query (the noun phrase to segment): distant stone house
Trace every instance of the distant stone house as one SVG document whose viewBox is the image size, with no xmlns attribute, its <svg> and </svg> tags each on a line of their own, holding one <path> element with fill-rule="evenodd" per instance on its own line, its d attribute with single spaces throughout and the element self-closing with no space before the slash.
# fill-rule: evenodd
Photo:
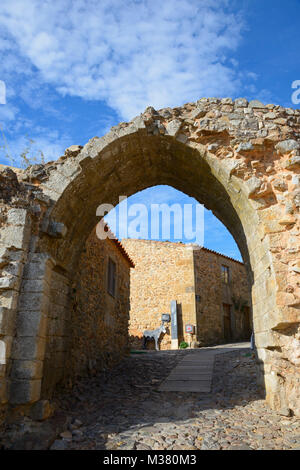
<svg viewBox="0 0 300 470">
<path fill-rule="evenodd" d="M 129 333 L 133 347 L 141 347 L 141 335 L 145 329 L 155 329 L 160 325 L 162 313 L 170 313 L 170 300 L 177 300 L 178 322 L 178 345 L 182 341 L 190 342 L 196 341 L 203 345 L 209 345 L 250 339 L 251 331 L 251 298 L 244 264 L 226 256 L 208 249 L 189 244 L 143 240 L 123 239 L 122 244 L 135 264 L 135 269 L 131 270 L 130 283 L 130 318 Z M 171 344 L 170 325 L 161 342 L 161 349 L 171 349 Z M 194 326 L 194 334 L 191 336 L 184 331 L 187 324 Z"/>
</svg>

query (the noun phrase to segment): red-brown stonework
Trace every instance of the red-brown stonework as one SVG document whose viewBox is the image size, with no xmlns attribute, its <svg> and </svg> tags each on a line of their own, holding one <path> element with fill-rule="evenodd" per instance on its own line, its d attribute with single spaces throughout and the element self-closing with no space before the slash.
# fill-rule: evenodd
<svg viewBox="0 0 300 470">
<path fill-rule="evenodd" d="M 207 345 L 249 339 L 251 334 L 250 323 L 250 308 L 251 302 L 245 267 L 242 263 L 204 248 L 200 249 L 197 245 L 143 240 L 123 239 L 122 244 L 135 263 L 135 268 L 131 270 L 130 283 L 130 326 L 129 331 L 131 343 L 134 347 L 141 347 L 142 342 L 141 338 L 144 330 L 157 328 L 160 324 L 162 313 L 170 313 L 170 300 L 176 300 L 178 308 L 178 330 L 179 342 L 184 341 L 189 343 L 195 341 L 203 345 Z M 160 349 L 171 349 L 170 324 L 167 333 L 161 336 Z M 222 264 L 229 268 L 229 278 L 228 283 L 222 282 L 221 271 Z M 185 333 L 185 324 L 191 324 L 195 326 L 195 334 L 191 336 Z M 227 326 L 225 317 L 228 305 L 230 310 L 230 336 L 227 335 Z M 154 344 L 149 343 L 149 347 L 153 348 Z"/>
</svg>

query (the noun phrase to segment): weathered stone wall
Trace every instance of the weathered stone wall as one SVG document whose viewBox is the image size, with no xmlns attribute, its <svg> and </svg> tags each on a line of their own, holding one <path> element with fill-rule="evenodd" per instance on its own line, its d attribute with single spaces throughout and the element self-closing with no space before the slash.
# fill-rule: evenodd
<svg viewBox="0 0 300 470">
<path fill-rule="evenodd" d="M 196 246 L 170 242 L 126 239 L 121 242 L 134 261 L 136 267 L 131 271 L 130 284 L 130 324 L 129 333 L 133 347 L 141 347 L 141 338 L 144 330 L 157 328 L 161 322 L 161 313 L 170 313 L 170 300 L 177 300 L 178 307 L 179 342 L 194 340 L 198 341 L 203 345 L 225 343 L 223 319 L 223 303 L 230 304 L 232 313 L 232 340 L 237 341 L 250 338 L 249 330 L 245 335 L 243 312 L 238 310 L 244 304 L 251 307 L 250 290 L 244 265 L 229 258 L 206 249 L 200 249 Z M 230 270 L 230 279 L 229 284 L 223 284 L 221 277 L 221 264 L 228 266 Z M 166 334 L 162 335 L 161 349 L 171 349 L 170 327 Z M 191 338 L 183 329 L 188 322 L 196 327 L 195 335 Z"/>
<path fill-rule="evenodd" d="M 36 311 L 41 315 L 38 293 L 40 289 L 38 282 L 34 283 L 31 279 L 34 258 L 37 257 L 31 252 L 38 231 L 39 217 L 46 211 L 47 200 L 36 187 L 32 186 L 27 187 L 22 181 L 22 170 L 1 167 L 0 176 L 0 357 L 0 418 L 6 415 L 9 406 L 14 400 L 18 401 L 22 394 L 22 400 L 39 399 L 39 381 L 31 382 L 31 377 L 37 374 L 37 352 L 38 348 L 36 335 L 37 331 L 32 321 Z"/>
<path fill-rule="evenodd" d="M 51 303 L 48 320 L 42 389 L 42 395 L 45 399 L 50 397 L 58 382 L 71 384 L 78 377 L 86 375 L 94 371 L 109 368 L 129 352 L 128 333 L 129 307 L 129 287 L 130 265 L 129 260 L 123 256 L 114 241 L 109 239 L 99 240 L 94 229 L 88 239 L 81 255 L 77 270 L 74 274 L 72 281 L 68 282 L 62 273 L 53 272 L 51 280 Z M 107 286 L 108 264 L 109 258 L 116 263 L 116 291 L 114 296 L 108 293 Z"/>
<path fill-rule="evenodd" d="M 71 282 L 66 276 L 65 273 L 54 267 L 51 271 L 51 275 L 49 281 L 49 302 L 47 312 L 47 325 L 45 335 L 45 342 L 42 379 L 41 388 L 41 394 L 42 398 L 50 398 L 55 388 L 56 384 L 64 382 L 67 375 L 74 376 L 75 371 L 67 362 L 67 357 L 69 353 L 71 338 L 70 330 L 72 325 L 72 310 L 70 286 Z"/>
<path fill-rule="evenodd" d="M 193 258 L 193 247 L 178 243 L 152 241 L 146 240 L 123 239 L 122 244 L 134 262 L 135 268 L 131 269 L 130 284 L 130 322 L 129 333 L 132 346 L 141 348 L 142 342 L 141 338 L 144 330 L 148 329 L 152 330 L 158 328 L 161 323 L 161 317 L 163 313 L 170 313 L 170 306 L 171 300 L 176 300 L 178 305 L 178 336 L 179 342 L 188 339 L 184 332 L 184 324 L 189 323 L 195 324 L 195 304 Z M 171 349 L 170 323 L 167 333 L 161 336 L 160 349 Z M 154 348 L 154 343 L 150 342 L 148 346 Z"/>
<path fill-rule="evenodd" d="M 196 296 L 197 340 L 203 345 L 208 345 L 224 343 L 226 340 L 224 329 L 224 317 L 223 304 L 229 305 L 231 312 L 231 323 L 232 341 L 250 340 L 251 332 L 247 327 L 246 322 L 247 322 L 246 315 L 249 314 L 251 323 L 251 313 L 250 309 L 251 305 L 250 289 L 245 268 L 243 264 L 204 248 L 194 251 L 195 291 Z M 229 268 L 229 280 L 227 284 L 223 282 L 221 274 L 221 268 L 223 265 Z M 245 312 L 243 307 L 248 307 Z"/>
<path fill-rule="evenodd" d="M 5 345 L 5 367 L 2 371 L 0 392 L 2 404 L 33 403 L 39 399 L 41 381 L 38 369 L 39 361 L 43 361 L 43 313 L 47 308 L 50 264 L 60 268 L 68 280 L 76 269 L 87 236 L 98 221 L 95 209 L 102 203 L 117 203 L 120 195 L 131 195 L 150 186 L 161 184 L 169 184 L 195 198 L 215 214 L 231 232 L 239 247 L 246 267 L 251 287 L 254 326 L 262 382 L 265 386 L 267 400 L 271 407 L 300 415 L 299 392 L 300 370 L 300 203 L 300 111 L 243 99 L 202 98 L 194 103 L 187 103 L 180 107 L 157 110 L 150 107 L 130 122 L 113 127 L 110 132 L 101 138 L 93 138 L 84 147 L 72 146 L 57 161 L 31 167 L 26 172 L 16 172 L 6 168 L 0 172 L 1 225 L 0 232 L 1 263 L 13 263 L 15 254 L 21 258 L 15 261 L 20 268 L 17 275 L 3 272 L 1 280 L 1 340 Z M 20 209 L 25 217 L 8 223 L 8 211 L 15 208 Z M 20 325 L 30 322 L 32 326 L 24 337 Z M 35 265 L 36 279 L 24 278 L 25 273 L 34 272 Z M 38 292 L 33 291 L 33 284 L 25 280 L 38 280 Z"/>
</svg>

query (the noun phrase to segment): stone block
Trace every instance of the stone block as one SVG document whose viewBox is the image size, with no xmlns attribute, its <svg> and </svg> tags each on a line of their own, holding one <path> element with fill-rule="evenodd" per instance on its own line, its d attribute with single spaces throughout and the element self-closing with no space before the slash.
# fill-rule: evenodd
<svg viewBox="0 0 300 470">
<path fill-rule="evenodd" d="M 12 260 L 10 259 L 8 264 L 6 264 L 2 271 L 2 276 L 14 276 L 21 277 L 23 273 L 24 264 L 23 262 L 20 258 L 16 260 Z M 12 255 L 10 255 L 10 258 L 12 258 Z"/>
<path fill-rule="evenodd" d="M 1 228 L 0 233 L 0 244 L 5 245 L 3 246 L 13 247 L 17 249 L 26 250 L 28 246 L 30 238 L 30 226 L 28 225 L 15 227 L 17 226 L 5 226 Z"/>
<path fill-rule="evenodd" d="M 26 265 L 25 263 L 24 272 L 24 279 L 39 280 L 44 278 L 46 274 L 46 259 L 41 257 L 41 258 L 36 259 L 29 261 Z"/>
<path fill-rule="evenodd" d="M 66 305 L 62 305 L 52 302 L 51 302 L 49 310 L 49 317 L 53 318 L 57 318 L 60 317 L 64 318 L 66 313 Z"/>
<path fill-rule="evenodd" d="M 67 233 L 67 229 L 65 225 L 62 223 L 53 220 L 49 220 L 45 225 L 42 230 L 50 236 L 50 237 L 57 238 L 61 238 L 65 237 Z"/>
<path fill-rule="evenodd" d="M 62 193 L 72 181 L 72 179 L 61 174 L 57 172 L 52 172 L 50 175 L 48 180 L 42 183 L 43 190 L 44 194 L 48 195 L 52 199 L 54 195 L 54 200 L 56 200 Z"/>
<path fill-rule="evenodd" d="M 176 119 L 169 122 L 166 127 L 166 133 L 171 136 L 176 136 L 178 133 L 180 129 L 182 124 L 180 120 L 179 120 Z"/>
<path fill-rule="evenodd" d="M 68 281 L 65 277 L 60 275 L 60 277 L 58 278 L 54 275 L 58 274 L 54 272 L 53 273 L 51 277 L 51 291 L 56 291 L 65 295 L 67 295 L 69 292 L 69 285 Z"/>
<path fill-rule="evenodd" d="M 10 398 L 9 400 L 11 404 L 15 405 L 28 404 L 33 403 L 39 400 L 41 391 L 41 380 L 12 380 L 10 386 Z"/>
<path fill-rule="evenodd" d="M 32 311 L 44 311 L 48 308 L 49 298 L 44 292 L 21 292 L 19 300 L 19 306 L 20 310 L 25 311 L 27 310 Z"/>
<path fill-rule="evenodd" d="M 18 312 L 16 323 L 17 329 L 17 335 L 20 337 L 35 337 L 33 336 L 46 337 L 47 321 L 47 314 L 42 311 L 37 310 L 33 311 L 26 311 L 22 310 Z"/>
<path fill-rule="evenodd" d="M 23 380 L 42 379 L 43 373 L 43 361 L 37 361 L 15 360 L 13 361 L 11 378 L 17 380 Z"/>
<path fill-rule="evenodd" d="M 49 321 L 48 319 L 48 329 L 47 331 L 49 336 L 53 336 L 62 337 L 66 335 L 67 327 L 68 326 L 66 321 L 65 321 L 64 317 L 58 317 Z"/>
<path fill-rule="evenodd" d="M 50 291 L 50 287 L 46 279 L 38 279 L 36 280 L 26 279 L 22 282 L 21 291 L 23 293 L 45 293 L 43 294 L 49 295 Z"/>
<path fill-rule="evenodd" d="M 70 300 L 70 296 L 61 291 L 51 289 L 50 293 L 51 291 L 50 297 L 51 299 L 55 299 L 55 305 L 59 306 L 62 307 L 66 307 L 68 304 Z M 51 302 L 50 310 L 51 308 L 51 312 L 53 312 L 55 310 L 51 307 L 55 306 Z"/>
<path fill-rule="evenodd" d="M 242 152 L 248 152 L 254 149 L 254 147 L 251 142 L 243 142 L 239 144 L 236 151 L 239 153 Z"/>
<path fill-rule="evenodd" d="M 0 277 L 0 291 L 7 290 L 19 290 L 21 282 L 21 280 L 19 277 L 15 276 L 9 274 L 3 277 Z"/>
<path fill-rule="evenodd" d="M 53 348 L 55 352 L 65 352 L 67 349 L 67 341 L 65 337 L 61 337 L 55 336 L 53 339 Z"/>
<path fill-rule="evenodd" d="M 7 211 L 7 218 L 6 222 L 9 224 L 16 226 L 23 226 L 26 224 L 30 223 L 30 219 L 28 215 L 28 213 L 26 209 L 18 208 L 13 208 Z"/>
<path fill-rule="evenodd" d="M 14 333 L 15 328 L 16 310 L 14 310 L 8 309 L 4 307 L 0 307 L 0 336 L 3 335 L 7 335 L 12 336 Z"/>
<path fill-rule="evenodd" d="M 36 337 L 32 336 L 33 337 L 17 337 L 15 341 L 11 357 L 14 359 L 25 360 L 30 360 L 28 361 L 37 360 L 43 360 L 44 356 L 46 343 L 45 338 Z"/>
<path fill-rule="evenodd" d="M 248 101 L 244 98 L 238 98 L 234 100 L 235 107 L 247 107 L 248 105 Z"/>
<path fill-rule="evenodd" d="M 30 409 L 30 413 L 29 414 L 31 419 L 38 421 L 44 421 L 44 420 L 49 418 L 53 413 L 53 408 L 48 400 L 39 400 L 38 402 L 34 403 Z"/>
<path fill-rule="evenodd" d="M 269 331 L 265 331 L 260 333 L 255 333 L 255 343 L 257 348 L 264 348 L 277 346 L 278 341 L 275 334 L 273 332 Z"/>
<path fill-rule="evenodd" d="M 295 169 L 300 168 L 300 155 L 297 155 L 290 157 L 283 165 L 285 169 L 291 170 Z"/>
<path fill-rule="evenodd" d="M 0 376 L 0 404 L 2 405 L 7 403 L 8 401 L 8 380 L 5 378 L 1 378 Z"/>
<path fill-rule="evenodd" d="M 296 150 L 300 148 L 300 143 L 297 141 L 293 139 L 290 139 L 282 141 L 275 145 L 275 147 L 280 154 L 283 154 L 288 153 L 294 150 Z"/>
<path fill-rule="evenodd" d="M 11 356 L 12 349 L 13 345 L 13 336 L 9 336 L 7 335 L 0 338 L 0 362 L 6 364 L 7 364 Z"/>
<path fill-rule="evenodd" d="M 78 153 L 79 154 L 83 147 L 80 145 L 72 145 L 66 149 L 64 153 L 67 157 L 77 157 Z M 76 164 L 72 161 L 71 164 L 74 165 Z M 69 163 L 68 160 L 67 163 Z"/>
<path fill-rule="evenodd" d="M 1 357 L 0 355 L 0 378 L 2 378 L 6 376 L 7 369 L 7 365 L 2 362 Z M 0 345 L 0 349 L 1 351 L 1 346 Z M 1 352 L 0 353 L 1 355 Z"/>
<path fill-rule="evenodd" d="M 253 196 L 261 187 L 262 185 L 262 180 L 256 177 L 257 176 L 253 176 L 248 180 L 246 181 L 247 195 L 249 197 Z"/>
</svg>

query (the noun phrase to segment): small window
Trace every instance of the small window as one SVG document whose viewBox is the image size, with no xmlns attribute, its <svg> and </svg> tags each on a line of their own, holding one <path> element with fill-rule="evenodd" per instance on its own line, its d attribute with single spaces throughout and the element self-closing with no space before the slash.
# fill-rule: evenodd
<svg viewBox="0 0 300 470">
<path fill-rule="evenodd" d="M 115 297 L 116 285 L 116 263 L 110 258 L 109 257 L 108 264 L 108 282 L 107 287 L 108 293 L 114 297 Z"/>
<path fill-rule="evenodd" d="M 222 265 L 221 267 L 221 271 L 222 281 L 226 284 L 230 283 L 229 282 L 229 267 L 227 266 Z"/>
</svg>

